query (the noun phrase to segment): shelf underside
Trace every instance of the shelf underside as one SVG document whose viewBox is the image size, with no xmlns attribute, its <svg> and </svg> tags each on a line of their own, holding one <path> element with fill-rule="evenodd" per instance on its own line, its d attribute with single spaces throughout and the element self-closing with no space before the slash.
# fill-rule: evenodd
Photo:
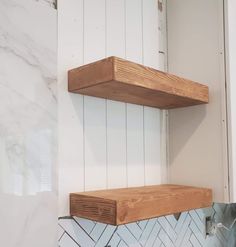
<svg viewBox="0 0 236 247">
<path fill-rule="evenodd" d="M 153 69 L 148 67 L 115 57 L 110 57 L 99 61 L 70 70 L 68 74 L 68 87 L 70 92 L 77 93 L 119 101 L 155 107 L 162 109 L 168 109 L 208 103 L 208 87 L 199 83 L 195 82 L 173 75 Z"/>
<path fill-rule="evenodd" d="M 212 204 L 212 192 L 210 189 L 193 187 L 176 185 L 157 185 L 153 186 L 148 186 L 131 188 L 104 190 L 70 194 L 70 213 L 72 216 L 76 216 L 100 222 L 114 225 L 118 225 L 151 218 L 187 211 L 198 208 L 210 207 Z"/>
</svg>

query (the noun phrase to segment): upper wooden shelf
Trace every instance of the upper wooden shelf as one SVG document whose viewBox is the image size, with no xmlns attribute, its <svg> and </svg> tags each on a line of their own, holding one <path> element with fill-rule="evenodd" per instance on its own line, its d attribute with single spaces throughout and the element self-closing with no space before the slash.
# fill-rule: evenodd
<svg viewBox="0 0 236 247">
<path fill-rule="evenodd" d="M 105 190 L 70 194 L 70 215 L 75 216 L 82 217 L 100 222 L 114 225 L 118 225 L 165 215 L 168 215 L 198 208 L 209 207 L 212 205 L 212 191 L 209 189 L 175 185 L 157 185 L 155 186 L 149 186 L 132 188 Z"/>
<path fill-rule="evenodd" d="M 143 105 L 160 108 L 161 109 L 168 109 L 208 103 L 208 87 L 204 85 L 173 75 L 163 72 L 132 62 L 127 61 L 116 57 L 110 57 L 99 61 L 73 69 L 68 72 L 68 88 L 70 92 L 99 97 L 114 100 Z"/>
</svg>

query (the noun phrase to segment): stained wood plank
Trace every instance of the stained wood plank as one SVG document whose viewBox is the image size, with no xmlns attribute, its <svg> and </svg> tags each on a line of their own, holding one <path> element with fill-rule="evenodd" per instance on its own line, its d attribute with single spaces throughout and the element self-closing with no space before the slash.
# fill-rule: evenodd
<svg viewBox="0 0 236 247">
<path fill-rule="evenodd" d="M 135 63 L 115 57 L 110 57 L 105 59 L 104 59 L 69 71 L 69 91 L 72 92 L 109 99 L 144 105 L 166 109 L 202 104 L 208 103 L 208 87 L 199 83 L 160 71 Z"/>
<path fill-rule="evenodd" d="M 82 217 L 101 222 L 116 225 L 124 224 L 145 219 L 187 211 L 198 208 L 208 207 L 212 205 L 212 192 L 210 189 L 176 185 L 157 185 L 153 186 L 148 186 L 132 188 L 118 189 L 94 191 L 81 193 L 70 193 L 70 213 L 74 216 Z"/>
</svg>

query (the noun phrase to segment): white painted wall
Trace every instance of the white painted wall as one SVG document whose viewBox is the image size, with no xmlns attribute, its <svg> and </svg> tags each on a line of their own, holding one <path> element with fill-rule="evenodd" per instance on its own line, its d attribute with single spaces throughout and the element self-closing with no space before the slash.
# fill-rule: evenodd
<svg viewBox="0 0 236 247">
<path fill-rule="evenodd" d="M 228 112 L 228 123 L 229 145 L 229 154 L 230 172 L 229 172 L 231 191 L 231 201 L 236 202 L 236 126 L 236 103 L 235 99 L 236 93 L 236 47 L 236 32 L 235 34 L 236 26 L 236 1 L 232 0 L 227 0 L 225 9 L 226 11 L 226 39 L 227 57 L 226 61 L 227 71 L 227 80 Z"/>
<path fill-rule="evenodd" d="M 169 126 L 170 182 L 175 183 L 213 188 L 214 201 L 219 202 L 229 202 L 228 174 L 227 143 L 225 84 L 224 59 L 224 31 L 223 0 L 180 0 L 176 1 L 168 0 L 167 8 L 168 18 L 168 66 L 169 72 L 194 80 L 207 84 L 209 86 L 210 96 L 209 104 L 173 110 L 169 111 Z M 233 11 L 231 15 L 236 15 Z"/>
<path fill-rule="evenodd" d="M 101 59 L 108 56 L 114 55 L 160 69 L 164 69 L 163 54 L 159 55 L 159 36 L 162 37 L 162 32 L 158 30 L 158 9 L 156 0 L 63 0 L 58 0 L 58 32 L 59 46 L 58 67 L 59 89 L 58 101 L 59 107 L 59 192 L 60 216 L 68 215 L 68 196 L 70 192 L 99 189 L 156 184 L 161 183 L 162 177 L 161 156 L 161 111 L 157 109 L 74 94 L 67 93 L 67 71 L 75 67 Z"/>
</svg>

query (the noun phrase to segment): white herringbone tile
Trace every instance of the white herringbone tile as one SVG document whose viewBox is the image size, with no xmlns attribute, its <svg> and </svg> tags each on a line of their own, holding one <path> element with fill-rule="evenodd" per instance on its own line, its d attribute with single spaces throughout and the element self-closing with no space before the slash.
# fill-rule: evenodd
<svg viewBox="0 0 236 247">
<path fill-rule="evenodd" d="M 158 235 L 160 240 L 161 240 L 164 245 L 170 247 L 174 247 L 174 244 L 173 243 L 166 232 L 162 229 L 161 229 Z"/>
<path fill-rule="evenodd" d="M 194 232 L 194 234 L 202 246 L 204 245 L 205 241 L 205 239 L 202 233 L 197 226 L 193 220 L 192 220 L 189 226 L 192 232 Z"/>
<path fill-rule="evenodd" d="M 59 242 L 62 236 L 65 232 L 63 228 L 59 225 L 58 226 L 58 240 Z"/>
<path fill-rule="evenodd" d="M 128 229 L 125 225 L 124 225 L 117 227 L 117 233 L 120 237 L 128 246 L 133 247 L 142 247 L 138 241 L 134 236 Z"/>
<path fill-rule="evenodd" d="M 179 225 L 178 225 L 180 229 L 178 236 L 177 234 L 177 239 L 175 243 L 176 246 L 178 247 L 182 246 L 181 245 L 186 232 L 189 227 L 189 226 L 191 219 L 189 215 L 187 213 L 185 220 L 183 221 L 181 226 Z"/>
<path fill-rule="evenodd" d="M 146 242 L 145 247 L 153 246 L 156 239 L 157 235 L 159 232 L 161 228 L 160 224 L 156 221 L 154 226 Z"/>
<path fill-rule="evenodd" d="M 90 235 L 91 237 L 94 241 L 98 241 L 98 240 L 104 231 L 106 227 L 106 224 L 100 223 L 96 223 L 96 224 L 93 229 Z"/>
<path fill-rule="evenodd" d="M 223 222 L 228 226 L 232 223 L 233 219 L 232 218 L 233 213 L 236 214 L 235 207 L 218 204 L 212 208 L 206 209 L 199 209 L 181 213 L 181 214 L 178 220 L 172 215 L 135 222 L 123 225 L 117 227 L 75 217 L 71 218 L 66 217 L 59 220 L 58 234 L 60 247 L 142 247 L 225 247 L 230 233 L 221 228 L 214 237 L 205 237 L 205 215 L 212 215 L 218 222 Z M 230 247 L 235 247 L 232 243 Z M 233 233 L 230 237 L 234 238 Z"/>
<path fill-rule="evenodd" d="M 59 245 L 59 247 L 78 247 L 79 245 L 66 233 L 65 233 L 60 240 Z"/>
<path fill-rule="evenodd" d="M 145 228 L 144 229 L 139 241 L 142 245 L 143 246 L 145 246 L 146 243 L 148 238 L 149 237 L 152 230 L 155 224 L 156 220 L 155 218 L 153 219 L 148 220 L 148 222 Z"/>
<path fill-rule="evenodd" d="M 177 234 L 176 233 L 170 224 L 167 220 L 166 217 L 161 217 L 157 219 L 159 220 L 158 221 L 162 227 L 163 229 L 164 227 L 165 231 L 169 237 L 172 241 L 173 242 L 175 242 L 177 237 Z"/>
<path fill-rule="evenodd" d="M 158 236 L 156 236 L 156 238 L 152 247 L 159 247 L 163 244 L 162 243 Z M 159 235 L 159 232 L 158 233 Z"/>
<path fill-rule="evenodd" d="M 95 223 L 93 221 L 81 218 L 75 217 L 73 217 L 84 230 L 85 230 L 89 235 L 95 226 Z"/>
<path fill-rule="evenodd" d="M 142 234 L 143 231 L 142 230 L 137 223 L 130 223 L 126 225 L 130 232 L 134 235 L 137 240 L 139 239 Z"/>
<path fill-rule="evenodd" d="M 148 221 L 149 220 L 142 220 L 144 221 L 139 221 L 138 224 L 142 230 L 145 228 Z"/>
<path fill-rule="evenodd" d="M 191 247 L 191 243 L 189 241 L 191 234 L 192 233 L 190 228 L 188 228 L 186 232 L 185 233 L 185 234 L 182 239 L 181 245 L 184 246 L 189 246 L 190 245 Z"/>
<path fill-rule="evenodd" d="M 205 226 L 203 220 L 202 222 L 199 216 L 195 210 L 191 210 L 190 212 L 189 210 L 189 214 L 199 230 L 203 235 L 205 232 Z"/>
<path fill-rule="evenodd" d="M 190 241 L 193 246 L 196 247 L 202 247 L 202 246 L 194 234 L 192 233 L 190 237 Z"/>
<path fill-rule="evenodd" d="M 122 239 L 118 245 L 118 247 L 129 247 Z"/>
<path fill-rule="evenodd" d="M 111 225 L 107 225 L 103 233 L 102 233 L 95 246 L 98 247 L 102 247 L 106 246 L 109 241 L 111 238 L 113 234 L 116 229 L 116 227 Z"/>
<path fill-rule="evenodd" d="M 196 209 L 195 211 L 198 215 L 201 221 L 204 222 L 205 218 L 205 215 L 202 209 Z"/>
<path fill-rule="evenodd" d="M 168 221 L 172 227 L 173 228 L 175 228 L 177 223 L 177 221 L 175 217 L 173 216 L 175 215 L 169 215 L 165 217 Z"/>
<path fill-rule="evenodd" d="M 121 240 L 119 236 L 118 237 L 117 233 L 114 233 L 114 234 L 110 240 L 107 245 L 110 246 L 118 246 Z"/>
<path fill-rule="evenodd" d="M 180 216 L 175 228 L 176 233 L 179 234 L 182 228 L 182 226 L 184 222 L 185 221 L 187 216 L 188 216 L 188 213 L 187 212 L 183 212 Z"/>
<path fill-rule="evenodd" d="M 74 220 L 75 219 L 61 219 L 60 221 L 60 225 L 68 234 L 73 240 L 77 243 L 82 246 L 86 243 L 86 247 L 93 247 L 95 243 L 92 239 Z"/>
</svg>

